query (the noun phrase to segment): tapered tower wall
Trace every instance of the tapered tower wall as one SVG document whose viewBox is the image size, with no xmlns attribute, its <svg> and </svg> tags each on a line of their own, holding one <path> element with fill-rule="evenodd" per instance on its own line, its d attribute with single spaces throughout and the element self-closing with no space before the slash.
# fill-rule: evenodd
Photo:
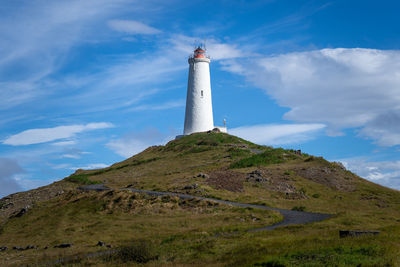
<svg viewBox="0 0 400 267">
<path fill-rule="evenodd" d="M 190 57 L 188 61 L 189 65 L 189 72 L 187 92 L 186 107 L 184 129 L 184 135 L 188 135 L 192 133 L 208 131 L 214 129 L 212 106 L 210 76 L 210 72 L 209 67 L 210 59 L 201 55 L 196 57 L 196 53 L 195 56 Z"/>
</svg>

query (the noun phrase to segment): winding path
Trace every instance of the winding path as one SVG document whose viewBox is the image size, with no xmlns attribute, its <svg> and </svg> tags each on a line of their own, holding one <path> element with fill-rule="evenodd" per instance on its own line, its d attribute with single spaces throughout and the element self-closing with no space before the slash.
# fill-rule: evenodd
<svg viewBox="0 0 400 267">
<path fill-rule="evenodd" d="M 291 225 L 302 224 L 321 221 L 329 218 L 334 216 L 330 214 L 316 213 L 297 211 L 290 210 L 270 207 L 262 205 L 241 203 L 211 198 L 169 192 L 149 191 L 131 188 L 125 188 L 121 190 L 126 190 L 134 192 L 143 193 L 156 196 L 176 196 L 182 199 L 199 199 L 211 201 L 223 204 L 246 208 L 248 207 L 253 208 L 268 210 L 272 210 L 280 212 L 283 216 L 283 220 L 277 223 L 272 225 L 254 229 L 248 231 L 255 231 L 272 230 L 278 227 Z"/>
<path fill-rule="evenodd" d="M 151 191 L 143 190 L 132 188 L 124 188 L 120 189 L 123 190 L 140 193 L 145 193 L 150 195 L 159 196 L 174 196 L 178 197 L 182 199 L 197 199 L 206 200 L 228 205 L 245 208 L 253 208 L 260 209 L 277 211 L 283 215 L 283 220 L 277 223 L 272 225 L 254 229 L 248 231 L 253 231 L 272 230 L 278 227 L 291 225 L 311 223 L 321 221 L 332 217 L 332 214 L 315 213 L 309 212 L 297 211 L 270 207 L 262 205 L 242 203 L 235 202 L 211 198 L 178 193 L 169 192 Z M 105 184 L 96 184 L 92 185 L 88 185 L 79 187 L 78 189 L 90 191 L 101 191 L 110 190 L 112 189 L 103 185 Z"/>
</svg>

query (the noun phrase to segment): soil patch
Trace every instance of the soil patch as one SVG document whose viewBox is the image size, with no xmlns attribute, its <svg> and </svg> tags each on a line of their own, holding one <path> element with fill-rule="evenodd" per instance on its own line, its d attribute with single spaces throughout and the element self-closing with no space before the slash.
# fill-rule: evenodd
<svg viewBox="0 0 400 267">
<path fill-rule="evenodd" d="M 243 183 L 245 180 L 246 175 L 242 173 L 232 171 L 228 170 L 218 170 L 220 171 L 215 171 L 211 173 L 209 178 L 206 181 L 207 184 L 212 186 L 216 188 L 217 189 L 223 189 L 234 192 L 243 192 L 244 190 Z"/>
</svg>

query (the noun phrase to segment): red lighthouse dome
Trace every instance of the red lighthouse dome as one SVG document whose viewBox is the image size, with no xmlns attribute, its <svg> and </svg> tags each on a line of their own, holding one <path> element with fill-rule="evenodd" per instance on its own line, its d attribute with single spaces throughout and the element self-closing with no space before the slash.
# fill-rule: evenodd
<svg viewBox="0 0 400 267">
<path fill-rule="evenodd" d="M 205 53 L 206 51 L 200 47 L 198 47 L 194 52 L 194 58 L 205 58 Z"/>
</svg>

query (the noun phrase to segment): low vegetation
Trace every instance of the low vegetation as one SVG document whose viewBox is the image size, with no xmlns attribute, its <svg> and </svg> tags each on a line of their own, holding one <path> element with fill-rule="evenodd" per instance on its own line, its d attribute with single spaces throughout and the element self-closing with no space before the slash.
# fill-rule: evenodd
<svg viewBox="0 0 400 267">
<path fill-rule="evenodd" d="M 160 266 L 358 266 L 400 266 L 400 193 L 367 181 L 346 170 L 341 164 L 329 162 L 322 158 L 300 153 L 296 150 L 260 146 L 228 134 L 218 133 L 199 133 L 174 140 L 163 146 L 154 146 L 126 160 L 100 170 L 81 170 L 52 186 L 59 187 L 50 200 L 42 201 L 34 197 L 27 212 L 21 217 L 8 218 L 1 227 L 0 246 L 8 246 L 8 250 L 0 252 L 0 265 L 20 265 L 36 263 L 39 267 L 45 262 L 55 261 L 60 258 L 69 259 L 72 266 L 122 266 L 127 265 Z M 327 213 L 335 215 L 327 220 L 311 224 L 287 226 L 270 231 L 253 232 L 248 230 L 278 222 L 282 217 L 277 213 L 263 210 L 238 208 L 202 200 L 184 200 L 173 197 L 157 197 L 120 190 L 129 187 L 147 190 L 170 191 L 246 203 L 256 203 L 290 210 Z M 104 183 L 115 191 L 101 192 L 83 192 L 76 190 L 79 184 Z M 339 238 L 339 230 L 373 230 L 380 231 L 379 235 L 370 236 Z M 0 212 L 25 207 L 27 202 L 18 207 L 16 199 L 0 200 Z M 35 245 L 39 248 L 21 252 L 9 249 L 13 246 Z M 65 242 L 73 244 L 71 248 L 57 249 L 52 246 Z M 112 249 L 95 246 L 99 240 L 111 245 Z M 88 253 L 101 253 L 96 256 L 88 257 Z"/>
</svg>

